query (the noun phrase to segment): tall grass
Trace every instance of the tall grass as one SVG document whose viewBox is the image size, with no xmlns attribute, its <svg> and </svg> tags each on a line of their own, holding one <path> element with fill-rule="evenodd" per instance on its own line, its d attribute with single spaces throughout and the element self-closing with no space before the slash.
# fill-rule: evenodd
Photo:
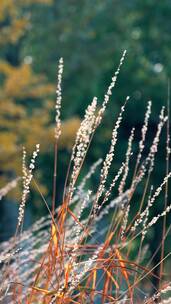
<svg viewBox="0 0 171 304">
<path fill-rule="evenodd" d="M 164 263 L 171 254 L 164 255 L 165 240 L 170 230 L 170 226 L 166 229 L 166 216 L 171 210 L 168 200 L 168 181 L 171 176 L 169 169 L 169 121 L 167 111 L 163 106 L 159 115 L 159 121 L 153 136 L 150 147 L 146 147 L 146 137 L 148 130 L 152 106 L 152 102 L 148 101 L 142 128 L 138 154 L 133 156 L 133 143 L 136 130 L 132 128 L 128 141 L 128 146 L 125 156 L 117 172 L 113 175 L 111 183 L 108 187 L 108 179 L 113 173 L 111 166 L 115 157 L 115 148 L 118 143 L 118 131 L 121 126 L 126 106 L 129 101 L 129 97 L 127 97 L 113 128 L 109 150 L 104 159 L 97 160 L 89 170 L 88 174 L 79 182 L 80 173 L 95 132 L 101 122 L 114 87 L 126 53 L 124 52 L 116 71 L 107 90 L 100 108 L 96 96 L 87 108 L 76 137 L 71 156 L 63 192 L 63 198 L 60 207 L 56 208 L 56 194 L 58 143 L 61 132 L 60 112 L 62 99 L 61 90 L 63 67 L 63 59 L 59 61 L 56 108 L 56 124 L 54 136 L 54 172 L 52 205 L 50 209 L 33 175 L 36 164 L 36 159 L 39 155 L 39 144 L 36 148 L 28 166 L 26 152 L 23 148 L 23 192 L 19 210 L 18 223 L 14 237 L 0 245 L 1 252 L 0 257 L 1 268 L 0 277 L 0 295 L 1 303 L 43 303 L 47 304 L 54 303 L 141 303 L 171 303 L 169 296 L 171 285 L 165 273 Z M 27 230 L 23 232 L 24 209 L 30 189 L 30 182 L 34 183 L 48 210 L 48 215 L 39 219 L 34 225 Z M 151 184 L 151 175 L 155 167 L 155 160 L 162 131 L 166 124 L 167 128 L 167 148 L 166 175 L 161 184 L 155 190 Z M 161 250 L 161 259 L 157 266 L 153 264 L 154 254 L 151 259 L 148 253 L 149 248 L 146 238 L 152 226 L 163 218 L 163 232 L 160 246 L 156 248 L 155 255 Z M 154 218 L 150 217 L 150 210 L 156 206 L 158 197 L 165 190 L 165 199 L 164 210 Z M 99 182 L 96 189 L 88 189 L 88 180 L 100 169 Z M 155 267 L 160 267 L 159 288 L 152 294 L 153 287 L 152 279 L 156 276 Z M 142 183 L 144 190 L 140 202 L 135 202 L 134 198 L 137 190 Z M 1 196 L 5 195 L 19 181 L 16 180 L 0 191 Z M 127 184 L 127 177 L 132 175 L 132 182 L 128 188 Z M 131 210 L 138 207 L 138 211 L 133 218 Z M 118 196 L 114 198 L 112 196 L 114 188 L 118 191 Z M 134 169 L 130 164 L 130 159 L 134 157 Z M 148 152 L 144 153 L 145 148 Z"/>
</svg>

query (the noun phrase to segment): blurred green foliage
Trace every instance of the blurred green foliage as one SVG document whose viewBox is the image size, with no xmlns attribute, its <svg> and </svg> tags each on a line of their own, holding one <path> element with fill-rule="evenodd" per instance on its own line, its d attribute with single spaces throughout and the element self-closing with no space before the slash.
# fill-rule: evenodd
<svg viewBox="0 0 171 304">
<path fill-rule="evenodd" d="M 165 0 L 159 3 L 154 0 L 140 2 L 136 0 L 126 1 L 98 0 L 68 1 L 63 1 L 54 1 L 50 6 L 30 6 L 30 28 L 24 40 L 21 54 L 22 58 L 30 57 L 35 72 L 45 74 L 50 82 L 55 84 L 57 60 L 62 56 L 65 64 L 63 87 L 63 99 L 62 118 L 66 119 L 76 115 L 83 117 L 85 108 L 94 96 L 98 97 L 100 103 L 124 49 L 128 52 L 124 65 L 119 76 L 117 85 L 113 93 L 104 121 L 95 138 L 96 144 L 91 148 L 87 161 L 88 165 L 98 158 L 104 155 L 109 145 L 112 127 L 126 96 L 130 94 L 131 98 L 120 132 L 120 139 L 114 166 L 114 171 L 123 159 L 127 144 L 127 139 L 133 125 L 137 128 L 136 139 L 140 139 L 140 131 L 143 120 L 146 104 L 149 99 L 153 100 L 152 114 L 147 146 L 152 142 L 152 135 L 155 131 L 161 106 L 165 105 L 167 97 L 167 85 L 171 70 L 170 34 L 171 22 L 171 1 Z M 158 156 L 157 164 L 152 183 L 158 185 L 162 179 L 165 168 L 165 139 L 163 139 Z M 62 154 L 60 166 L 65 169 L 59 171 L 60 177 L 59 183 L 64 178 L 63 173 L 67 168 L 67 157 Z M 52 169 L 53 157 L 50 164 Z"/>
<path fill-rule="evenodd" d="M 33 150 L 36 143 L 41 141 L 41 148 L 42 154 L 47 152 L 50 144 L 53 144 L 54 132 L 54 122 L 52 125 L 52 112 L 54 112 L 54 98 L 55 86 L 43 72 L 35 73 L 32 63 L 32 57 L 28 55 L 23 58 L 22 54 L 26 37 L 31 33 L 30 30 L 33 24 L 31 18 L 32 15 L 30 9 L 36 10 L 40 8 L 40 4 L 46 8 L 53 3 L 51 0 L 34 0 L 20 1 L 6 0 L 1 2 L 0 11 L 0 96 L 1 100 L 0 105 L 0 140 L 1 144 L 0 153 L 0 160 L 1 166 L 0 171 L 0 188 L 4 186 L 9 180 L 16 175 L 21 175 L 21 167 L 22 145 L 25 145 L 29 156 Z M 60 145 L 66 148 L 71 147 L 71 140 L 77 129 L 79 124 L 79 119 L 71 119 L 63 124 L 64 138 Z M 41 183 L 41 191 L 47 194 L 47 187 Z M 20 199 L 16 192 L 13 198 Z M 65 132 L 66 126 L 70 129 L 70 132 Z M 42 170 L 39 170 L 39 177 L 42 174 Z"/>
</svg>

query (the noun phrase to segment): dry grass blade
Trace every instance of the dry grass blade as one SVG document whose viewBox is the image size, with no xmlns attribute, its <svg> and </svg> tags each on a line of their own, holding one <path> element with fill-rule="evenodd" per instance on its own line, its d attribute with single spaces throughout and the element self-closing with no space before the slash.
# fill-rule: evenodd
<svg viewBox="0 0 171 304">
<path fill-rule="evenodd" d="M 156 251 L 162 247 L 162 257 L 160 263 L 153 265 L 153 258 L 146 263 L 144 253 L 148 251 L 145 246 L 145 241 L 152 226 L 166 216 L 171 209 L 165 194 L 165 208 L 156 217 L 150 218 L 150 211 L 157 203 L 159 196 L 168 185 L 171 174 L 168 167 L 168 159 L 166 175 L 158 188 L 154 192 L 151 183 L 151 176 L 155 166 L 155 160 L 162 131 L 167 120 L 164 107 L 161 109 L 158 126 L 148 154 L 144 157 L 144 150 L 146 150 L 146 136 L 150 122 L 151 107 L 152 103 L 148 102 L 141 134 L 137 155 L 134 156 L 134 168 L 132 168 L 133 141 L 136 129 L 132 128 L 125 157 L 118 170 L 112 175 L 112 164 L 115 154 L 116 145 L 119 144 L 118 133 L 122 120 L 128 98 L 123 106 L 114 126 L 109 150 L 104 159 L 96 162 L 79 184 L 80 173 L 94 134 L 102 119 L 126 53 L 124 52 L 118 67 L 106 92 L 99 111 L 96 96 L 87 108 L 82 122 L 77 133 L 65 182 L 64 189 L 59 190 L 64 194 L 60 206 L 56 209 L 56 189 L 58 141 L 61 131 L 61 85 L 63 69 L 63 59 L 59 60 L 56 109 L 55 145 L 54 150 L 54 170 L 52 208 L 50 209 L 46 199 L 41 192 L 38 182 L 33 177 L 33 170 L 35 166 L 35 160 L 39 151 L 39 146 L 36 146 L 28 169 L 26 163 L 26 151 L 23 149 L 23 189 L 22 200 L 19 210 L 19 221 L 16 235 L 7 242 L 0 244 L 1 255 L 0 260 L 1 265 L 0 280 L 0 303 L 53 304 L 62 304 L 79 303 L 83 304 L 136 303 L 152 303 L 170 291 L 170 285 L 162 281 L 160 289 L 151 297 L 151 291 L 153 287 L 152 278 L 157 277 L 153 270 L 161 264 L 161 280 L 163 276 L 163 262 L 170 257 L 171 252 L 164 256 L 164 241 L 168 234 L 164 220 L 162 243 Z M 27 231 L 22 231 L 22 226 L 27 195 L 32 179 L 49 213 L 37 221 Z M 101 164 L 99 181 L 96 189 L 88 189 L 88 182 L 92 175 Z M 133 213 L 136 193 L 139 186 L 143 187 L 143 194 L 137 207 L 138 213 Z M 5 195 L 14 185 L 16 181 L 0 191 L 0 196 Z M 107 187 L 107 179 L 111 179 L 111 184 Z M 132 180 L 128 186 L 127 179 Z M 169 131 L 167 131 L 167 141 L 169 136 Z M 114 187 L 118 190 L 114 192 Z"/>
</svg>

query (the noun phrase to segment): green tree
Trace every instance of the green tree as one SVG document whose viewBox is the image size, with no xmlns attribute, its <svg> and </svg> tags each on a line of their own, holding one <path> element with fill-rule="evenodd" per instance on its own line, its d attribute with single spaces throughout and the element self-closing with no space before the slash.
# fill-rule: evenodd
<svg viewBox="0 0 171 304">
<path fill-rule="evenodd" d="M 1 148 L 0 152 L 1 174 L 0 188 L 14 176 L 21 174 L 21 168 L 22 146 L 25 145 L 29 155 L 37 142 L 41 142 L 41 149 L 43 154 L 48 150 L 50 143 L 53 143 L 53 134 L 54 134 L 51 114 L 55 103 L 55 84 L 49 81 L 47 75 L 44 75 L 43 71 L 35 74 L 32 62 L 32 56 L 22 56 L 22 51 L 25 40 L 30 30 L 33 26 L 31 18 L 31 13 L 33 9 L 38 9 L 42 6 L 46 9 L 52 5 L 52 1 L 48 0 L 26 1 L 19 1 L 6 0 L 1 2 L 0 15 L 0 53 L 1 57 L 0 64 L 0 134 Z M 79 123 L 78 119 L 72 119 L 71 123 L 66 122 L 63 127 L 69 123 L 70 133 L 70 139 L 67 134 L 61 144 L 67 147 L 71 145 L 71 140 Z M 57 69 L 57 59 L 54 67 Z M 46 189 L 42 188 L 42 191 Z"/>
</svg>

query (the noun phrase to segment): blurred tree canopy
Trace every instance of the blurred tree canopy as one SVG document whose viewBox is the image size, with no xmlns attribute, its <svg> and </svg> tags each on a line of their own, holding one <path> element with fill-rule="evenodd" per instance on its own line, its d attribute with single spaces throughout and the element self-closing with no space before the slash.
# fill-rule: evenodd
<svg viewBox="0 0 171 304">
<path fill-rule="evenodd" d="M 144 114 L 146 102 L 151 98 L 153 102 L 153 114 L 151 118 L 150 132 L 155 131 L 158 116 L 161 106 L 165 104 L 167 96 L 167 80 L 170 76 L 171 70 L 170 34 L 171 22 L 171 0 L 164 0 L 160 2 L 153 0 L 138 1 L 138 0 L 123 1 L 115 0 L 86 0 L 78 1 L 54 0 L 20 1 L 5 0 L 1 2 L 0 15 L 0 51 L 1 59 L 0 64 L 1 102 L 0 106 L 1 116 L 0 126 L 1 134 L 1 147 L 0 156 L 2 176 L 11 176 L 11 171 L 18 174 L 21 167 L 21 145 L 25 145 L 30 153 L 37 141 L 42 145 L 43 155 L 40 160 L 39 168 L 42 185 L 46 185 L 49 195 L 51 187 L 53 162 L 53 143 L 50 147 L 50 142 L 53 142 L 53 128 L 57 61 L 60 57 L 64 57 L 63 105 L 62 113 L 64 134 L 60 144 L 61 153 L 72 146 L 73 136 L 79 124 L 79 117 L 83 116 L 84 110 L 94 95 L 102 101 L 105 90 L 124 50 L 127 49 L 128 53 L 123 67 L 119 76 L 117 85 L 113 93 L 103 124 L 96 137 L 96 145 L 92 146 L 87 163 L 89 164 L 104 154 L 108 147 L 112 126 L 126 95 L 131 95 L 131 100 L 120 131 L 120 144 L 118 148 L 118 156 L 114 164 L 114 171 L 123 159 L 127 144 L 127 140 L 130 130 L 133 125 L 137 128 L 136 139 L 138 140 Z M 68 162 L 68 155 L 63 153 L 59 161 L 59 174 L 58 181 L 59 185 L 63 182 Z M 165 169 L 165 161 L 163 154 L 159 155 L 159 159 L 162 155 L 162 161 L 158 162 L 157 170 L 154 176 L 154 183 L 159 184 Z M 164 153 L 165 145 L 163 144 L 161 153 Z M 149 144 L 152 138 L 150 133 Z"/>
<path fill-rule="evenodd" d="M 65 119 L 77 115 L 82 117 L 85 108 L 95 95 L 102 101 L 104 93 L 124 49 L 128 52 L 124 65 L 119 76 L 118 82 L 110 102 L 103 124 L 96 137 L 96 145 L 92 148 L 87 162 L 91 163 L 99 157 L 103 156 L 108 146 L 113 123 L 126 96 L 130 94 L 131 98 L 120 132 L 120 144 L 118 148 L 118 156 L 115 161 L 114 170 L 123 159 L 123 155 L 126 149 L 128 135 L 133 124 L 139 132 L 143 119 L 146 102 L 151 99 L 153 104 L 150 128 L 149 144 L 157 124 L 159 111 L 166 101 L 167 97 L 167 84 L 171 71 L 170 33 L 171 23 L 170 17 L 171 11 L 171 4 L 169 0 L 165 0 L 159 3 L 154 0 L 140 2 L 136 0 L 125 1 L 111 0 L 104 1 L 100 0 L 66 1 L 54 1 L 47 7 L 40 5 L 39 9 L 31 8 L 31 28 L 26 38 L 22 50 L 23 58 L 28 56 L 32 58 L 35 72 L 47 75 L 49 81 L 53 84 L 56 77 L 56 58 L 64 57 L 63 108 L 61 116 Z M 162 155 L 163 161 L 158 162 L 153 182 L 159 184 L 161 175 L 165 168 L 165 160 Z M 66 168 L 65 160 L 61 166 Z M 136 133 L 137 141 L 140 135 Z M 162 152 L 164 152 L 164 144 Z"/>
<path fill-rule="evenodd" d="M 0 187 L 13 177 L 21 174 L 21 156 L 22 146 L 25 145 L 29 155 L 32 151 L 36 143 L 41 142 L 42 153 L 48 150 L 48 145 L 53 142 L 54 127 L 51 123 L 52 121 L 51 114 L 54 107 L 55 89 L 55 85 L 49 82 L 47 75 L 41 73 L 35 73 L 32 64 L 32 58 L 29 56 L 22 57 L 22 51 L 25 39 L 30 32 L 30 28 L 32 24 L 30 8 L 35 9 L 36 3 L 38 8 L 41 3 L 46 8 L 53 3 L 49 0 L 25 1 L 16 1 L 6 0 L 1 2 L 0 11 L 0 77 L 0 96 L 1 100 L 0 105 L 0 139 L 1 143 L 0 154 L 0 160 L 1 166 L 0 171 L 1 178 Z M 70 136 L 64 132 L 64 142 L 65 148 L 69 146 L 74 133 L 78 126 L 79 120 L 73 118 L 64 124 L 64 130 L 65 132 L 65 125 L 71 129 Z"/>
</svg>

